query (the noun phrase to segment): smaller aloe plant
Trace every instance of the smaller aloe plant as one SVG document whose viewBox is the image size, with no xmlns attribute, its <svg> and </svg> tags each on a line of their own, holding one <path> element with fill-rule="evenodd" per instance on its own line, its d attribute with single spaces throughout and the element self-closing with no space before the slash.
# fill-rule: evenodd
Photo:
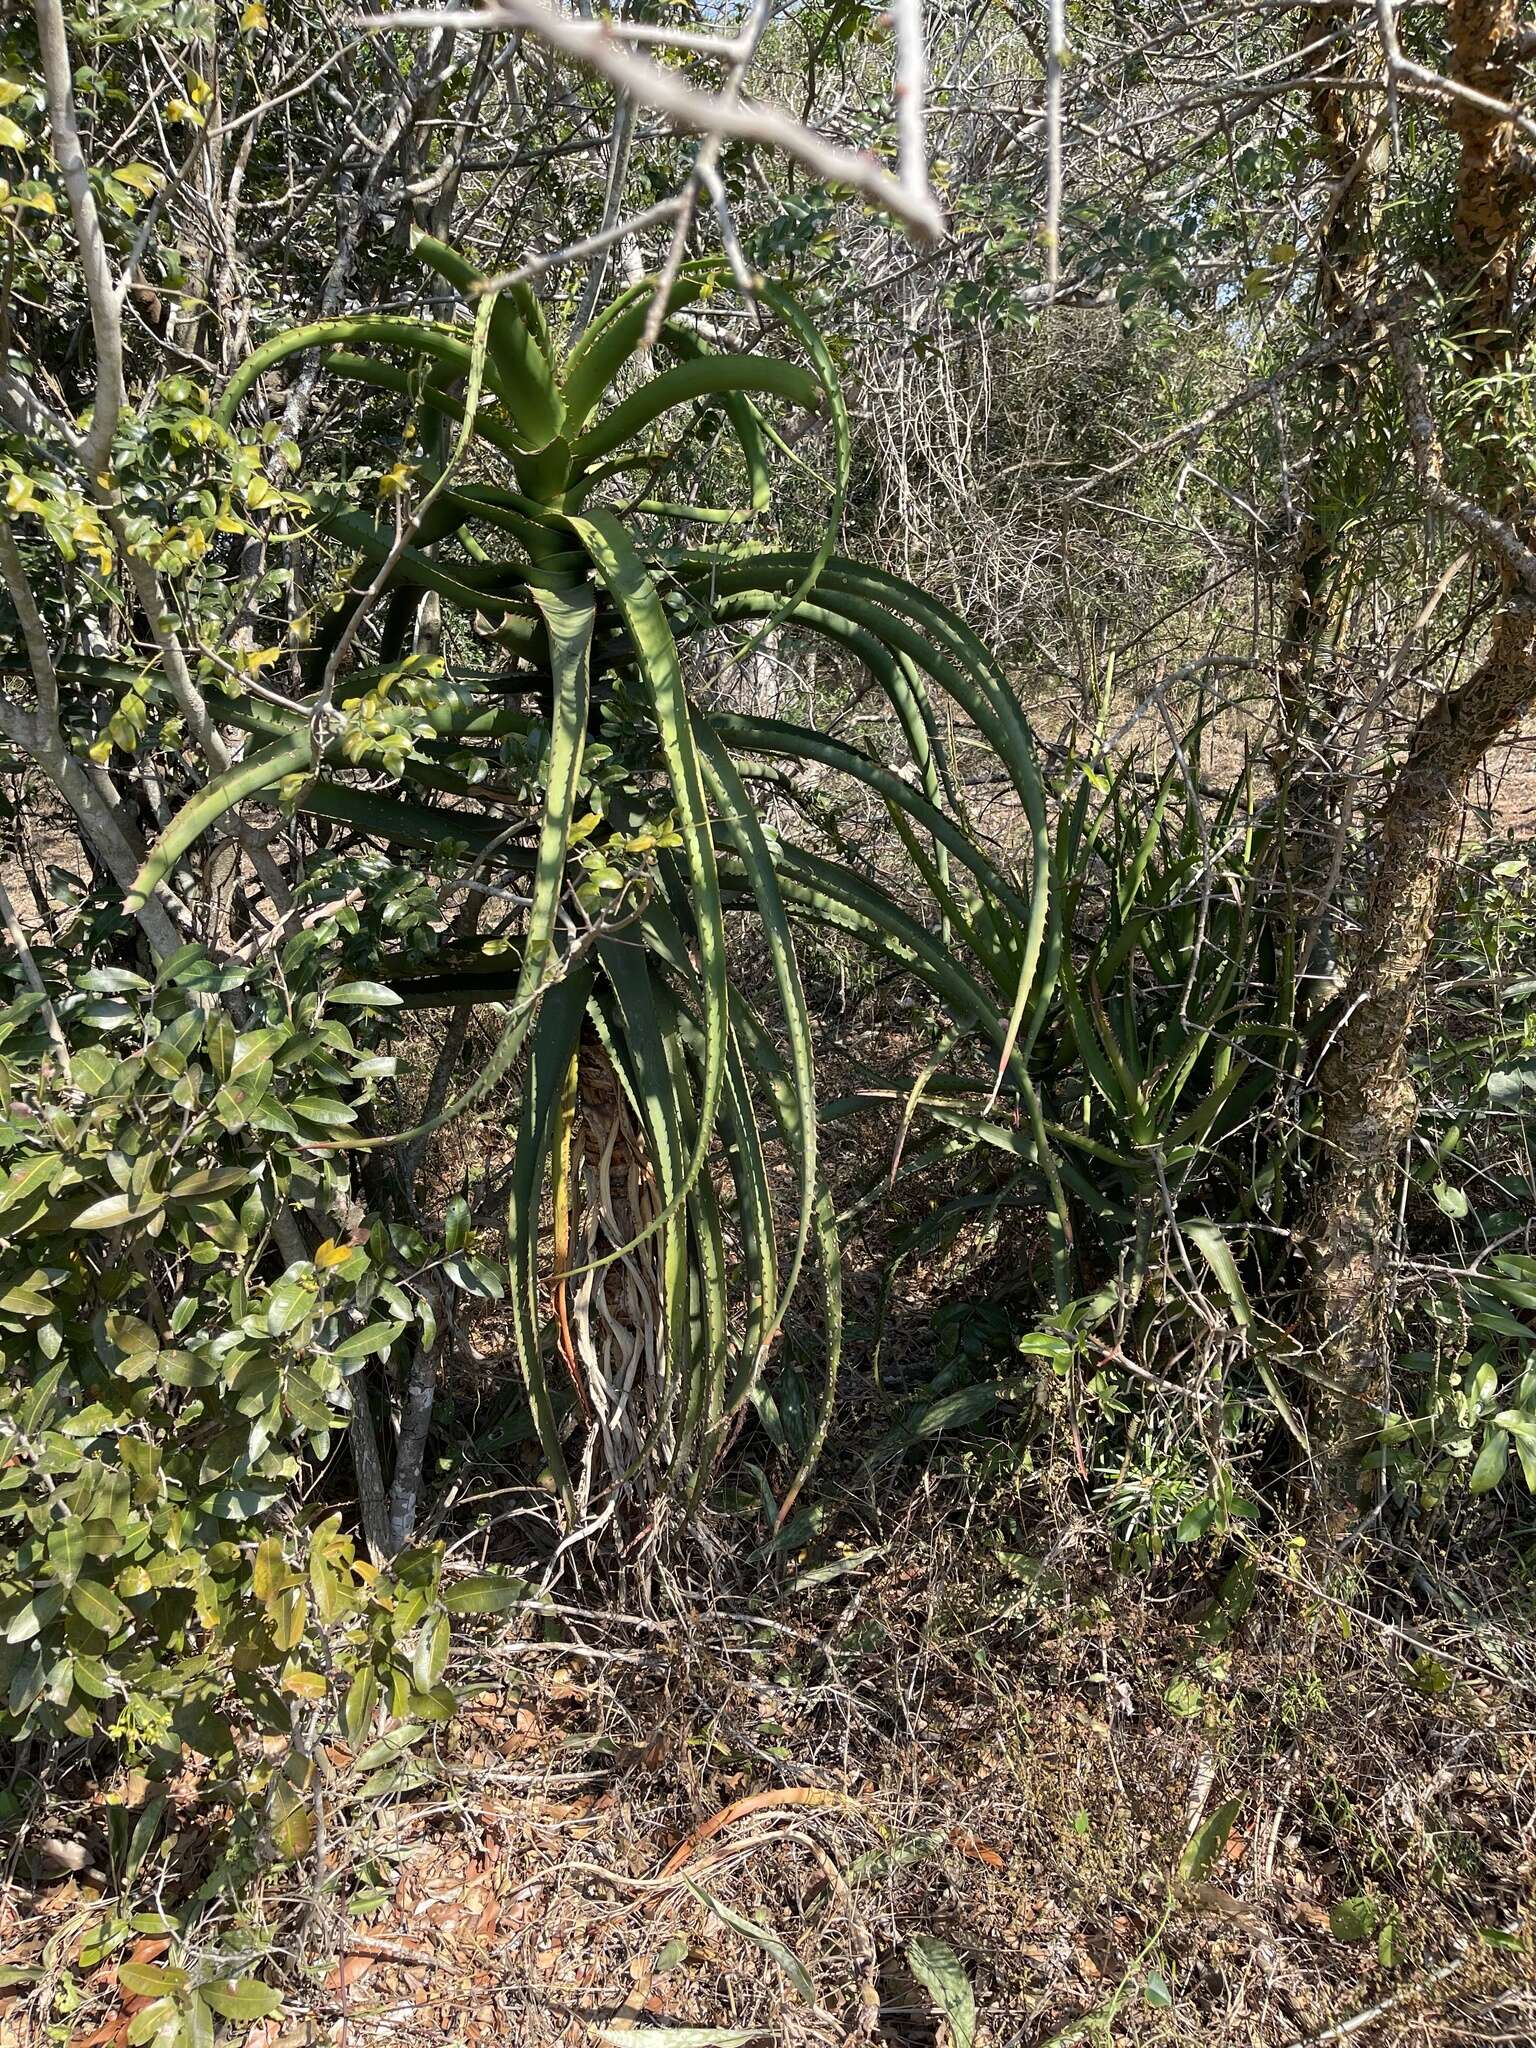
<svg viewBox="0 0 1536 2048">
<path fill-rule="evenodd" d="M 1230 1244 L 1251 1224 L 1282 1224 L 1291 1164 L 1275 1120 L 1297 1051 L 1292 963 L 1268 910 L 1276 822 L 1242 778 L 1201 815 L 1198 726 L 1181 763 L 1150 772 L 1137 756 L 1075 764 L 1059 786 L 1051 861 L 1054 889 L 1046 983 L 1050 1000 L 1026 1052 L 1033 1094 L 1021 1097 L 1009 1077 L 933 1062 L 907 1091 L 897 1155 L 902 1176 L 970 1157 L 967 1193 L 940 1205 L 899 1236 L 887 1269 L 887 1287 L 905 1257 L 950 1240 L 969 1221 L 1042 1210 L 1056 1224 L 1058 1291 L 1065 1302 L 1114 1280 L 1136 1299 L 1155 1253 L 1187 1257 L 1246 1314 Z M 1020 910 L 1003 877 L 969 861 L 970 892 L 949 891 L 948 945 L 930 948 L 917 970 L 939 995 L 965 970 L 973 975 Z M 847 1096 L 824 1113 L 846 1116 L 894 1106 L 889 1089 Z"/>
<path fill-rule="evenodd" d="M 291 710 L 225 691 L 212 708 L 265 743 L 191 799 L 152 852 L 135 888 L 142 899 L 225 813 L 257 793 L 284 790 L 303 807 L 391 845 L 464 851 L 485 871 L 517 874 L 529 903 L 513 957 L 474 945 L 429 964 L 381 957 L 374 971 L 416 1004 L 498 1002 L 506 1020 L 496 1052 L 470 1090 L 434 1121 L 514 1084 L 521 1098 L 508 1219 L 517 1350 L 544 1457 L 571 1518 L 633 1499 L 698 1502 L 740 1412 L 764 1391 L 766 1370 L 803 1272 L 820 1271 L 824 1392 L 778 1510 L 785 1513 L 825 1434 L 842 1341 L 835 1214 L 820 1175 L 811 1033 L 792 929 L 806 917 L 854 934 L 924 980 L 962 1028 L 981 1034 L 1047 1187 L 1062 1286 L 1068 1281 L 1070 1209 L 1033 1076 L 1057 960 L 1045 795 L 1027 723 L 1000 668 L 960 618 L 913 586 L 834 552 L 850 461 L 847 416 L 828 348 L 789 295 L 764 284 L 759 303 L 795 354 L 715 355 L 687 322 L 688 308 L 722 281 L 710 262 L 686 267 L 672 294 L 655 364 L 640 358 L 656 284 L 623 292 L 562 357 L 531 291 L 492 294 L 462 256 L 424 239 L 420 255 L 476 307 L 473 326 L 361 315 L 295 328 L 255 352 L 223 394 L 221 417 L 231 422 L 269 370 L 299 353 L 420 418 L 415 510 L 402 528 L 316 496 L 313 521 L 354 563 L 346 594 L 308 654 L 309 701 Z M 901 770 L 804 725 L 710 710 L 684 683 L 687 648 L 723 627 L 759 637 L 784 625 L 816 634 L 864 668 L 888 698 L 909 759 Z M 934 914 L 914 914 L 852 864 L 771 841 L 737 765 L 744 759 L 810 763 L 853 779 L 883 801 Z M 949 798 L 938 698 L 996 750 L 1027 828 L 1026 874 L 1004 873 Z M 821 416 L 830 466 L 817 545 L 771 551 L 743 533 L 769 518 L 778 476 L 805 463 L 770 418 L 777 405 Z M 769 967 L 774 1016 L 760 1017 L 728 970 L 726 911 L 751 914 Z M 532 850 L 507 851 L 508 762 L 519 746 L 542 794 Z M 425 671 L 407 649 L 428 592 L 450 623 L 442 672 Z M 739 479 L 741 503 L 699 503 L 674 478 L 702 461 Z M 543 1314 L 541 1250 L 545 1184 L 552 1188 L 553 1315 Z M 787 1209 L 774 1161 L 792 1169 Z M 379 770 L 404 786 L 381 795 Z"/>
</svg>

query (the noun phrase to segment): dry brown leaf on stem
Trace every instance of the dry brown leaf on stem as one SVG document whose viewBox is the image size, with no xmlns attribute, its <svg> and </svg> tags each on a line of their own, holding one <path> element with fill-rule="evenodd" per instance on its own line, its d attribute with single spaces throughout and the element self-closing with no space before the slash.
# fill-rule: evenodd
<svg viewBox="0 0 1536 2048">
<path fill-rule="evenodd" d="M 743 1798 L 722 1809 L 691 1832 L 667 1860 L 660 1874 L 664 1878 L 673 1875 L 686 1863 L 701 1844 L 748 1814 L 771 1808 L 788 1807 L 833 1808 L 853 1814 L 863 1813 L 861 1803 L 847 1794 L 818 1787 L 788 1787 L 773 1789 Z"/>
</svg>

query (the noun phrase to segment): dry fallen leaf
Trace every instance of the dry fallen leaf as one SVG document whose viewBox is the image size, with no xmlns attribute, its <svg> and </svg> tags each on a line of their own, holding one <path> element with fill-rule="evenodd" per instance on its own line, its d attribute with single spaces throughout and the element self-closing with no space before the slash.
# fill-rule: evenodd
<svg viewBox="0 0 1536 2048">
<path fill-rule="evenodd" d="M 981 1841 L 964 1829 L 956 1827 L 950 1830 L 949 1841 L 962 1854 L 985 1865 L 989 1868 L 1000 1871 L 1007 1868 L 1006 1857 L 997 1849 Z"/>
</svg>

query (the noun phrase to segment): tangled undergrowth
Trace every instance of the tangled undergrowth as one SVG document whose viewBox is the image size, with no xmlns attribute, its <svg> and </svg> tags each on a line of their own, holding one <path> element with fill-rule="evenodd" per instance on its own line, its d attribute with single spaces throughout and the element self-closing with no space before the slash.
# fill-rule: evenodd
<svg viewBox="0 0 1536 2048">
<path fill-rule="evenodd" d="M 253 1872 L 242 1906 L 205 1920 L 185 1951 L 156 1928 L 207 1877 L 206 1786 L 82 1781 L 18 1840 L 4 1902 L 6 2048 L 59 2039 L 94 2048 L 129 2042 L 165 1968 L 214 1993 L 257 1952 L 290 2017 L 251 2010 L 229 2036 L 254 2048 L 290 2043 L 715 2042 L 1060 2044 L 1428 2044 L 1528 2040 L 1536 2020 L 1528 1912 L 1536 1861 L 1536 1684 L 1529 1584 L 1481 1585 L 1445 1558 L 1415 1603 L 1387 1546 L 1327 1565 L 1297 1538 L 1187 1548 L 1148 1574 L 1115 1570 L 1096 1519 L 1068 1507 L 1070 1473 L 1022 1482 L 1006 1515 L 959 1447 L 889 1466 L 882 1487 L 841 1492 L 813 1541 L 758 1570 L 667 1582 L 651 1616 L 596 1610 L 559 1586 L 458 1635 L 450 1680 L 470 1703 L 456 1722 L 357 1752 L 325 1748 L 309 1854 Z"/>
</svg>

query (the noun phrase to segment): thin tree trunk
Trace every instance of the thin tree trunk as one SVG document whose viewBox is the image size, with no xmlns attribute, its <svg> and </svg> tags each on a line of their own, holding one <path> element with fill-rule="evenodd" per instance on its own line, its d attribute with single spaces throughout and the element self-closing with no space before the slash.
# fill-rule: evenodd
<svg viewBox="0 0 1536 2048">
<path fill-rule="evenodd" d="M 1281 851 L 1289 928 L 1300 936 L 1296 970 L 1301 1008 L 1313 1008 L 1328 991 L 1320 982 L 1335 969 L 1329 902 L 1340 813 L 1339 759 L 1344 695 L 1334 656 L 1348 619 L 1336 585 L 1340 562 L 1334 520 L 1325 508 L 1341 496 L 1334 487 L 1338 458 L 1348 459 L 1348 436 L 1341 431 L 1359 398 L 1360 369 L 1350 363 L 1322 364 L 1316 378 L 1309 447 L 1293 513 L 1297 535 L 1292 590 L 1279 650 L 1278 683 L 1283 736 L 1275 766 L 1285 805 L 1285 831 Z M 1326 58 L 1308 96 L 1314 130 L 1332 180 L 1319 246 L 1316 303 L 1320 328 L 1342 330 L 1359 314 L 1367 295 L 1373 262 L 1373 214 L 1383 133 L 1365 96 L 1349 88 L 1358 83 L 1353 55 Z M 1296 34 L 1303 51 L 1348 19 L 1345 6 L 1302 10 Z"/>
<path fill-rule="evenodd" d="M 388 1500 L 388 1530 L 390 1554 L 395 1556 L 408 1545 L 414 1534 L 420 1503 L 436 1385 L 442 1326 L 442 1305 L 439 1299 L 433 1301 L 439 1327 L 431 1342 L 419 1341 L 412 1356 L 402 1405 L 393 1476 Z"/>
<path fill-rule="evenodd" d="M 1445 886 L 1460 836 L 1468 784 L 1485 753 L 1536 698 L 1536 613 L 1513 605 L 1500 615 L 1488 653 L 1466 683 L 1434 704 L 1423 718 L 1379 818 L 1378 864 L 1364 919 L 1361 949 L 1347 992 L 1347 1013 L 1318 1078 L 1324 1105 L 1324 1144 L 1307 1243 L 1309 1308 L 1320 1373 L 1312 1409 L 1314 1433 L 1334 1501 L 1353 1495 L 1358 1453 L 1379 1424 L 1389 1381 L 1390 1278 L 1401 1162 L 1417 1115 L 1417 1097 L 1408 1071 L 1407 1040 Z"/>
<path fill-rule="evenodd" d="M 1520 23 L 1514 0 L 1450 0 L 1450 76 L 1484 101 L 1453 98 L 1446 117 L 1460 144 L 1455 215 L 1441 283 L 1456 305 L 1457 364 L 1479 418 L 1462 431 L 1483 462 L 1477 502 L 1447 488 L 1420 377 L 1400 352 L 1399 369 L 1410 435 L 1428 507 L 1448 511 L 1497 563 L 1509 594 L 1474 673 L 1427 709 L 1368 835 L 1377 855 L 1340 1027 L 1321 1067 L 1322 1153 L 1304 1234 L 1303 1321 L 1317 1360 L 1311 1418 L 1325 1505 L 1336 1511 L 1358 1500 L 1361 1453 L 1378 1429 L 1389 1398 L 1393 1252 L 1403 1158 L 1418 1112 L 1406 1045 L 1461 829 L 1468 784 L 1486 752 L 1536 701 L 1536 608 L 1522 582 L 1520 558 L 1530 556 L 1531 509 L 1519 502 L 1499 427 L 1497 396 L 1479 399 L 1478 382 L 1520 346 L 1512 314 L 1525 261 L 1532 177 L 1511 122 L 1487 111 L 1487 98 L 1509 103 L 1521 97 Z"/>
</svg>

